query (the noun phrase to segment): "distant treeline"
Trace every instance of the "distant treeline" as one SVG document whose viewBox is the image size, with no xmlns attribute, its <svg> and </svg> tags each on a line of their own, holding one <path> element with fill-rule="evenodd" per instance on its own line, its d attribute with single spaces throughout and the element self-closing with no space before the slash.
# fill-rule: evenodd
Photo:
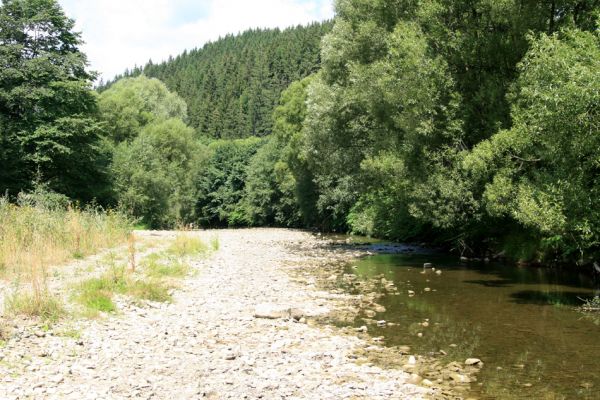
<svg viewBox="0 0 600 400">
<path fill-rule="evenodd" d="M 93 76 L 85 71 L 85 56 L 77 49 L 80 42 L 54 0 L 6 0 L 0 8 L 0 62 L 7 67 L 0 71 L 0 127 L 2 134 L 0 188 L 15 193 L 39 185 L 78 200 L 117 206 L 153 228 L 193 223 L 203 226 L 270 226 L 313 227 L 407 241 L 429 241 L 465 254 L 488 255 L 499 254 L 529 262 L 589 264 L 600 257 L 600 1 L 475 0 L 468 2 L 445 0 L 337 0 L 335 22 L 284 30 L 251 31 L 228 37 L 158 65 L 150 63 L 102 86 L 98 94 L 89 89 Z M 42 28 L 58 31 L 32 39 L 29 33 L 49 8 L 55 17 Z"/>
<path fill-rule="evenodd" d="M 144 75 L 162 80 L 170 90 L 178 93 L 188 104 L 188 123 L 201 133 L 214 138 L 241 138 L 251 136 L 264 136 L 272 133 L 272 113 L 279 100 L 281 92 L 293 82 L 317 72 L 320 65 L 320 43 L 323 36 L 331 30 L 332 22 L 323 22 L 281 30 L 277 29 L 257 29 L 244 32 L 239 35 L 228 35 L 221 39 L 177 56 L 159 64 L 150 61 L 143 67 L 137 67 L 100 86 L 98 91 L 103 91 L 119 79 Z"/>
</svg>

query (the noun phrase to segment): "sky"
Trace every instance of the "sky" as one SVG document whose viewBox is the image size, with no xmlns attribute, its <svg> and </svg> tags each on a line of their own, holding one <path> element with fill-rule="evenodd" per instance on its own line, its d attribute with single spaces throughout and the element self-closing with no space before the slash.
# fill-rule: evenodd
<svg viewBox="0 0 600 400">
<path fill-rule="evenodd" d="M 86 42 L 81 49 L 87 54 L 91 69 L 101 74 L 104 80 L 110 79 L 123 71 L 136 65 L 144 65 L 150 58 L 156 63 L 167 59 L 169 55 L 175 56 L 184 50 L 202 46 L 206 42 L 215 40 L 229 33 L 237 33 L 252 28 L 280 28 L 333 18 L 333 9 L 332 0 L 59 0 L 67 15 L 76 20 L 76 30 L 82 33 L 82 38 Z"/>
</svg>

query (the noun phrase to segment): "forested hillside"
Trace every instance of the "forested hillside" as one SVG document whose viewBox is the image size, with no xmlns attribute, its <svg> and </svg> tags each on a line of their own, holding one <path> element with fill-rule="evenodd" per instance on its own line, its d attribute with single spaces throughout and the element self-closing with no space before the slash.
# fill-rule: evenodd
<svg viewBox="0 0 600 400">
<path fill-rule="evenodd" d="M 150 62 L 143 67 L 138 67 L 115 78 L 134 77 L 141 74 L 162 80 L 170 90 L 177 92 L 188 104 L 189 124 L 201 133 L 216 138 L 238 138 L 268 135 L 272 130 L 272 113 L 282 91 L 292 82 L 303 78 L 317 71 L 320 65 L 320 42 L 325 33 L 329 32 L 333 23 L 325 22 L 281 30 L 277 29 L 259 29 L 247 31 L 239 35 L 230 35 L 197 49 L 191 50 L 159 64 Z M 100 91 L 110 86 L 110 82 L 101 87 Z"/>
</svg>

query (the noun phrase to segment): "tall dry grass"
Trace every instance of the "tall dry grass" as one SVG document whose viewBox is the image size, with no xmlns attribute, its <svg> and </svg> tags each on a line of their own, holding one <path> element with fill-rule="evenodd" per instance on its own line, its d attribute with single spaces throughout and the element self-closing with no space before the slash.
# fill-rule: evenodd
<svg viewBox="0 0 600 400">
<path fill-rule="evenodd" d="M 9 203 L 4 199 L 0 199 L 0 269 L 9 272 L 21 273 L 26 272 L 36 265 L 41 267 L 60 264 L 74 258 L 81 258 L 95 253 L 104 248 L 108 248 L 127 241 L 131 227 L 130 222 L 124 217 L 117 213 L 94 210 L 80 210 L 75 208 L 59 209 L 48 209 L 30 206 L 19 206 Z"/>
<path fill-rule="evenodd" d="M 15 279 L 17 289 L 13 297 L 6 303 L 11 307 L 20 309 L 22 313 L 32 315 L 48 313 L 42 310 L 48 306 L 45 302 L 54 301 L 48 291 L 46 283 L 47 270 L 49 266 L 59 265 L 75 258 L 81 258 L 96 253 L 102 249 L 125 243 L 130 235 L 131 225 L 127 218 L 117 213 L 91 209 L 83 210 L 71 207 L 59 207 L 51 208 L 32 205 L 17 205 L 9 203 L 6 199 L 0 197 L 0 274 Z"/>
</svg>

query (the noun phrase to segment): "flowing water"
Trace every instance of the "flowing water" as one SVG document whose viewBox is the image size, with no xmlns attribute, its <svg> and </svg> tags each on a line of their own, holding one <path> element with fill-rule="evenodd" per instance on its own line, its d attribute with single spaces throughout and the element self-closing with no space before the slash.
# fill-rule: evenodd
<svg viewBox="0 0 600 400">
<path fill-rule="evenodd" d="M 369 332 L 376 336 L 385 336 L 387 345 L 409 345 L 417 355 L 442 350 L 448 353 L 446 359 L 462 361 L 470 357 L 480 358 L 484 363 L 477 382 L 472 384 L 471 396 L 483 399 L 600 399 L 600 315 L 584 315 L 574 308 L 583 302 L 578 298 L 589 298 L 598 293 L 590 279 L 576 273 L 528 267 L 478 264 L 461 265 L 450 258 L 432 255 L 375 255 L 347 265 L 347 273 L 355 274 L 360 279 L 385 278 L 394 282 L 400 291 L 400 295 L 387 294 L 377 301 L 388 309 L 375 318 L 399 324 L 382 328 L 372 327 Z M 434 268 L 443 270 L 440 276 L 429 268 L 423 273 L 424 262 L 434 263 Z M 416 292 L 413 297 L 408 297 L 408 289 Z M 426 320 L 430 323 L 426 328 L 421 324 Z M 357 318 L 356 324 L 365 323 Z"/>
</svg>

